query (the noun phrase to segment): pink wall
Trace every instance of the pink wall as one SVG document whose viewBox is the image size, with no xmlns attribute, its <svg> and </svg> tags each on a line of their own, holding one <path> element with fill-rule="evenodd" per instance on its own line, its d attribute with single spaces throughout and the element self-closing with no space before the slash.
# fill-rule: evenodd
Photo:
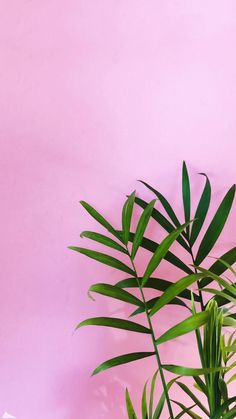
<svg viewBox="0 0 236 419">
<path fill-rule="evenodd" d="M 205 170 L 212 179 L 215 206 L 236 177 L 234 144 L 236 136 L 236 66 L 235 53 L 236 31 L 236 1 L 123 1 L 42 0 L 38 1 L 2 0 L 0 4 L 1 82 L 0 108 L 1 168 L 1 213 L 2 228 L 0 312 L 1 316 L 0 339 L 0 415 L 6 410 L 20 419 L 123 419 L 124 388 L 127 384 L 138 403 L 142 383 L 153 373 L 155 361 L 142 361 L 109 371 L 91 379 L 89 375 L 96 365 L 109 357 L 130 351 L 150 348 L 142 337 L 134 335 L 132 341 L 126 332 L 88 328 L 73 335 L 73 328 L 79 320 L 95 315 L 124 314 L 123 304 L 111 304 L 101 297 L 94 304 L 85 294 L 90 284 L 101 281 L 115 281 L 121 275 L 67 250 L 67 245 L 80 243 L 79 233 L 83 228 L 93 229 L 96 225 L 77 204 L 80 199 L 88 200 L 117 225 L 125 194 L 135 188 L 147 198 L 151 196 L 135 181 L 141 178 L 156 184 L 179 206 L 181 161 L 186 158 L 192 176 L 195 193 L 200 194 L 202 180 L 196 173 Z M 169 343 L 162 351 L 164 361 L 197 365 L 192 355 L 193 346 L 185 336 L 176 343 L 175 352 Z M 220 244 L 216 247 L 215 256 L 235 243 L 235 205 L 233 214 Z M 160 332 L 186 313 L 172 309 L 170 314 L 163 310 L 159 328 Z M 180 275 L 166 267 L 161 267 L 169 276 Z"/>
</svg>

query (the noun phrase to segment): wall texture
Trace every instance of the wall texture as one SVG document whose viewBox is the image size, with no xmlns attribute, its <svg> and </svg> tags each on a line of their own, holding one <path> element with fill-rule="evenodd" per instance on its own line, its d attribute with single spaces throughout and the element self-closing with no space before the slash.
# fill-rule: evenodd
<svg viewBox="0 0 236 419">
<path fill-rule="evenodd" d="M 89 201 L 117 226 L 125 195 L 135 188 L 147 199 L 152 197 L 136 180 L 141 178 L 159 187 L 177 207 L 181 216 L 180 177 L 182 159 L 187 161 L 195 194 L 199 196 L 204 180 L 196 174 L 205 171 L 210 176 L 214 191 L 211 215 L 229 186 L 235 182 L 236 92 L 236 66 L 235 53 L 236 31 L 236 1 L 187 1 L 41 0 L 1 0 L 0 5 L 0 44 L 1 66 L 0 72 L 1 212 L 0 372 L 0 416 L 5 410 L 20 419 L 124 419 L 124 388 L 128 385 L 136 405 L 140 399 L 141 385 L 154 372 L 155 364 L 153 360 L 139 362 L 105 372 L 99 376 L 90 379 L 91 370 L 103 360 L 129 351 L 150 348 L 150 343 L 135 335 L 132 339 L 125 332 L 88 328 L 74 334 L 73 330 L 78 321 L 93 315 L 125 314 L 123 304 L 106 302 L 102 297 L 93 302 L 87 298 L 86 292 L 90 284 L 101 281 L 114 283 L 121 275 L 67 250 L 68 245 L 82 243 L 79 234 L 82 229 L 93 229 L 97 226 L 78 205 L 80 198 Z M 174 347 L 168 343 L 161 351 L 164 361 L 197 365 L 198 360 L 193 357 L 194 342 L 182 337 Z M 235 243 L 235 224 L 236 210 L 235 205 L 228 226 L 213 253 L 215 257 Z M 163 312 L 156 326 L 160 332 L 184 316 L 183 311 L 172 309 Z M 180 273 L 163 264 L 160 274 L 179 279 Z M 153 225 L 152 233 L 159 237 L 164 234 Z M 146 257 L 141 255 L 140 268 Z"/>
</svg>

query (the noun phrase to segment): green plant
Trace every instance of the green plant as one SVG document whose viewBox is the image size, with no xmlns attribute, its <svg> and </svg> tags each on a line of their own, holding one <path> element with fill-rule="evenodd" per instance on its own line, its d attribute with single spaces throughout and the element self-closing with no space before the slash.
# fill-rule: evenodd
<svg viewBox="0 0 236 419">
<path fill-rule="evenodd" d="M 182 189 L 184 216 L 184 221 L 180 222 L 168 200 L 158 191 L 146 183 L 142 182 L 152 192 L 165 211 L 166 215 L 155 208 L 156 199 L 149 203 L 136 196 L 134 191 L 127 199 L 122 210 L 122 229 L 116 229 L 106 219 L 85 201 L 80 202 L 90 215 L 109 232 L 110 236 L 88 231 L 81 232 L 81 236 L 100 243 L 116 251 L 120 258 L 86 248 L 71 246 L 71 249 L 130 275 L 114 285 L 102 283 L 92 285 L 89 291 L 120 300 L 137 308 L 131 314 L 132 318 L 143 312 L 146 316 L 147 326 L 125 319 L 102 317 L 88 319 L 81 322 L 76 328 L 88 325 L 94 325 L 118 328 L 149 335 L 153 349 L 149 352 L 137 352 L 118 356 L 103 363 L 94 370 L 93 375 L 109 368 L 151 356 L 156 356 L 158 370 L 152 381 L 148 408 L 146 395 L 147 385 L 145 385 L 142 398 L 142 419 L 157 419 L 161 417 L 163 406 L 166 400 L 170 418 L 174 419 L 173 406 L 177 405 L 181 410 L 176 419 L 185 415 L 196 418 L 200 417 L 193 411 L 196 405 L 208 418 L 234 418 L 236 397 L 228 397 L 227 385 L 236 378 L 235 374 L 226 382 L 225 375 L 233 369 L 236 363 L 228 364 L 235 352 L 235 341 L 232 334 L 226 346 L 223 329 L 224 325 L 235 328 L 235 315 L 230 304 L 235 307 L 236 297 L 236 286 L 227 279 L 223 279 L 222 275 L 229 269 L 234 273 L 232 266 L 236 259 L 236 247 L 230 249 L 217 260 L 206 270 L 201 265 L 213 248 L 225 224 L 231 209 L 235 194 L 235 185 L 231 187 L 223 199 L 198 246 L 196 245 L 198 237 L 203 227 L 211 201 L 211 186 L 208 178 L 205 174 L 205 185 L 193 218 L 191 220 L 191 190 L 186 164 L 183 162 L 182 179 Z M 194 330 L 202 368 L 194 368 L 162 363 L 159 352 L 159 345 Z M 183 321 L 157 337 L 153 327 L 152 317 L 168 304 L 174 304 L 186 308 L 190 315 Z M 166 279 L 152 277 L 163 259 L 184 272 L 184 276 L 172 283 Z M 151 217 L 169 234 L 159 244 L 144 235 Z M 170 400 L 169 389 L 174 385 L 179 386 L 195 404 L 187 407 L 178 401 Z M 140 247 L 150 251 L 152 255 L 142 276 L 137 272 L 136 263 L 137 253 Z M 199 399 L 180 379 L 185 376 L 193 377 L 195 387 L 207 397 L 207 407 Z M 160 374 L 163 389 L 163 393 L 155 409 L 153 408 L 155 383 L 157 374 Z M 169 250 L 176 240 L 189 256 L 190 264 Z M 134 205 L 140 206 L 143 210 L 136 227 L 135 232 L 131 231 Z M 126 400 L 128 418 L 137 418 L 127 389 Z M 146 287 L 162 293 L 148 301 L 145 295 Z M 177 376 L 168 383 L 165 377 L 165 371 L 169 371 Z M 133 295 L 129 289 L 139 289 L 139 298 Z M 204 299 L 205 295 L 214 294 L 205 306 Z M 188 288 L 195 283 L 198 291 L 192 293 Z M 218 287 L 208 287 L 213 281 Z"/>
</svg>

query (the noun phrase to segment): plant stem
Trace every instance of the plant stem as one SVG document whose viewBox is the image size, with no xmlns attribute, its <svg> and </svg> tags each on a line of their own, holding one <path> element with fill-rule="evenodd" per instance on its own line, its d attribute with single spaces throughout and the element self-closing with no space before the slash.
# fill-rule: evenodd
<svg viewBox="0 0 236 419">
<path fill-rule="evenodd" d="M 168 388 L 165 379 L 163 370 L 159 353 L 157 346 L 156 341 L 155 335 L 151 319 L 149 315 L 147 304 L 143 290 L 140 284 L 139 279 L 134 263 L 132 259 L 127 245 L 126 248 L 134 271 L 135 273 L 135 277 L 142 297 L 142 301 L 144 305 L 146 315 L 151 334 L 155 355 L 156 357 L 162 383 L 163 388 L 167 403 L 170 416 L 170 419 L 174 419 L 174 417 L 170 400 L 168 392 Z"/>
</svg>

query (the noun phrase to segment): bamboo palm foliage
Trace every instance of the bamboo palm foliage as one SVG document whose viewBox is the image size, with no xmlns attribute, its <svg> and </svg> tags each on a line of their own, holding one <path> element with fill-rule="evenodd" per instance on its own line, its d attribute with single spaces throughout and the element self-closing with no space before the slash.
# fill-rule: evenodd
<svg viewBox="0 0 236 419">
<path fill-rule="evenodd" d="M 171 205 L 161 192 L 146 183 L 141 181 L 155 196 L 154 200 L 147 202 L 138 197 L 135 192 L 130 194 L 124 204 L 121 217 L 121 228 L 114 227 L 88 203 L 81 201 L 82 207 L 107 231 L 108 235 L 90 231 L 82 231 L 81 237 L 94 241 L 115 252 L 117 256 L 83 247 L 72 246 L 69 248 L 124 273 L 127 275 L 116 284 L 106 283 L 98 283 L 91 286 L 88 293 L 98 293 L 106 297 L 115 299 L 134 307 L 131 311 L 129 319 L 105 317 L 90 318 L 79 323 L 76 328 L 92 325 L 123 329 L 132 332 L 141 333 L 150 339 L 151 349 L 148 353 L 141 350 L 137 352 L 118 355 L 102 363 L 93 371 L 93 375 L 110 368 L 152 356 L 156 358 L 158 369 L 151 381 L 149 402 L 147 396 L 148 382 L 144 387 L 141 404 L 142 419 L 161 419 L 164 403 L 167 403 L 170 419 L 179 418 L 185 415 L 194 418 L 202 418 L 195 411 L 196 406 L 206 418 L 236 418 L 236 397 L 228 397 L 228 386 L 236 377 L 232 370 L 236 365 L 232 360 L 236 351 L 236 341 L 233 331 L 227 340 L 224 330 L 236 327 L 236 317 L 234 310 L 236 299 L 236 285 L 222 275 L 228 270 L 235 276 L 232 266 L 236 260 L 236 247 L 229 250 L 212 263 L 207 270 L 201 265 L 212 250 L 222 231 L 229 215 L 235 195 L 235 184 L 231 187 L 224 197 L 207 228 L 204 227 L 211 199 L 211 186 L 208 178 L 204 173 L 205 185 L 196 209 L 192 210 L 190 181 L 185 161 L 182 170 L 182 194 L 184 219 L 180 221 Z M 191 332 L 195 333 L 201 366 L 196 368 L 162 363 L 160 358 L 159 345 Z M 160 310 L 171 303 L 187 310 L 186 319 L 171 328 L 161 335 L 154 330 L 152 316 L 158 316 Z M 160 242 L 153 241 L 145 235 L 150 219 L 154 219 L 162 229 L 166 230 L 166 237 Z M 176 281 L 172 282 L 156 276 L 160 264 L 164 259 L 176 268 Z M 172 386 L 179 386 L 191 401 L 191 406 L 186 406 L 177 400 L 172 400 L 169 391 Z M 141 247 L 152 253 L 142 276 L 137 270 L 137 258 Z M 128 389 L 126 389 L 126 402 L 128 418 L 137 419 Z M 155 394 L 156 378 L 159 373 L 164 391 L 155 407 Z M 175 241 L 186 251 L 186 257 L 182 260 L 170 248 Z M 135 204 L 143 209 L 134 231 L 131 231 Z M 188 388 L 181 377 L 192 376 L 194 383 L 193 391 Z M 146 319 L 146 326 L 132 319 L 142 313 Z M 166 382 L 165 371 L 172 372 L 176 376 L 170 381 Z M 205 405 L 195 393 L 197 389 L 207 398 Z M 153 290 L 153 298 L 148 300 L 146 296 L 146 289 Z M 180 411 L 176 417 L 173 412 L 176 405 Z M 197 291 L 193 292 L 188 289 L 194 283 Z M 211 294 L 209 303 L 205 304 L 204 299 Z M 139 290 L 139 295 L 133 294 L 131 290 Z M 231 374 L 230 378 L 226 378 L 226 374 Z M 205 232 L 199 236 L 203 228 Z M 183 272 L 180 277 L 179 270 Z"/>
</svg>

